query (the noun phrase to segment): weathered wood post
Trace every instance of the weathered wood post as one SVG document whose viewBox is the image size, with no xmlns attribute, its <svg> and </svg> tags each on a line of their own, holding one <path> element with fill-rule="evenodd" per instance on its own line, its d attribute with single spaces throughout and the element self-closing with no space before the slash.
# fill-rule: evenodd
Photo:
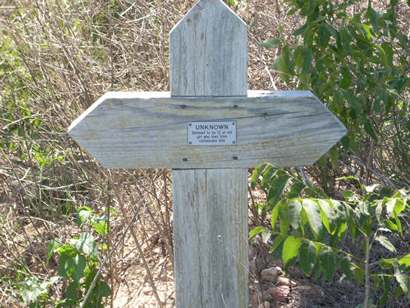
<svg viewBox="0 0 410 308">
<path fill-rule="evenodd" d="M 305 91 L 247 91 L 247 26 L 220 0 L 200 0 L 175 27 L 170 34 L 171 92 L 108 92 L 72 123 L 68 133 L 106 168 L 172 168 L 173 182 L 174 216 L 175 268 L 177 307 L 182 308 L 194 308 L 247 307 L 248 296 L 247 197 L 247 168 L 267 161 L 278 167 L 299 166 L 312 164 L 345 134 L 345 128 L 312 93 Z"/>
<path fill-rule="evenodd" d="M 174 268 L 176 283 L 176 307 L 247 307 L 248 299 L 248 257 L 247 168 L 235 169 L 181 169 L 172 171 L 174 210 L 174 243 L 175 247 Z M 173 29 L 170 34 L 171 95 L 175 97 L 216 97 L 233 97 L 246 96 L 248 88 L 247 75 L 247 25 L 220 0 L 203 0 L 198 2 Z M 238 159 L 233 154 L 230 160 Z"/>
</svg>

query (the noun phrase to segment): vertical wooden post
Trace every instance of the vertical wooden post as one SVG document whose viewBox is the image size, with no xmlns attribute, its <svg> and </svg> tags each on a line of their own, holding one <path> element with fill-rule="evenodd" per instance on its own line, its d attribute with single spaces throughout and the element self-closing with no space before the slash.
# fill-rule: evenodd
<svg viewBox="0 0 410 308">
<path fill-rule="evenodd" d="M 216 307 L 248 307 L 248 260 L 247 169 L 196 169 L 194 170 L 173 170 L 174 230 L 175 254 L 176 302 L 178 308 Z M 170 34 L 171 91 L 172 97 L 185 96 L 245 96 L 247 92 L 247 28 L 243 21 L 238 17 L 220 0 L 200 0 L 174 28 Z"/>
</svg>

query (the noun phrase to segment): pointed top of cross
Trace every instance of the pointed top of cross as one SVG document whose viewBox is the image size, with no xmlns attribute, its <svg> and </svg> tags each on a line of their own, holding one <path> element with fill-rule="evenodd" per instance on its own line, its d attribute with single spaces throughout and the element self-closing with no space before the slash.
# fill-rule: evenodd
<svg viewBox="0 0 410 308">
<path fill-rule="evenodd" d="M 173 96 L 245 96 L 247 89 L 247 24 L 238 16 L 221 0 L 201 0 L 184 16 L 170 32 L 171 91 Z"/>
<path fill-rule="evenodd" d="M 215 15 L 216 10 L 221 14 L 223 14 L 223 17 L 230 18 L 238 23 L 246 29 L 247 25 L 224 1 L 220 0 L 199 0 L 174 26 L 170 32 L 170 36 L 182 23 L 189 23 L 193 20 L 197 19 L 201 14 L 208 10 L 207 14 L 212 13 Z"/>
</svg>

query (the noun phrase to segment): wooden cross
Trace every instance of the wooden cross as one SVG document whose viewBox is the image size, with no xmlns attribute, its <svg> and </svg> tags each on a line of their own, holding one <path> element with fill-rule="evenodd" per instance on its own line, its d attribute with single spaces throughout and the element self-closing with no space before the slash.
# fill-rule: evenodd
<svg viewBox="0 0 410 308">
<path fill-rule="evenodd" d="M 346 132 L 345 128 L 312 93 L 305 91 L 247 91 L 247 26 L 233 11 L 220 0 L 200 0 L 170 32 L 171 92 L 108 92 L 72 123 L 68 133 L 106 168 L 171 168 L 173 181 L 174 223 L 176 302 L 178 307 L 248 307 L 248 235 L 247 168 L 266 162 L 278 167 L 299 166 L 312 164 L 335 144 Z"/>
</svg>

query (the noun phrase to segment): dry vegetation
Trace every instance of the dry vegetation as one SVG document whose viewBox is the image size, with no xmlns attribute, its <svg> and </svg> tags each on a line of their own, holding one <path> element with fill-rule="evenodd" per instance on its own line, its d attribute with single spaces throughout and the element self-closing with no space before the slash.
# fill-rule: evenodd
<svg viewBox="0 0 410 308">
<path fill-rule="evenodd" d="M 56 270 L 56 260 L 47 261 L 47 245 L 52 238 L 63 242 L 80 233 L 82 228 L 75 223 L 76 209 L 82 206 L 92 207 L 97 213 L 109 216 L 109 233 L 98 240 L 107 245 L 101 256 L 102 273 L 112 285 L 113 295 L 109 301 L 113 307 L 147 307 L 163 305 L 172 306 L 174 301 L 172 269 L 172 210 L 169 172 L 165 170 L 108 171 L 102 168 L 67 137 L 66 129 L 75 118 L 105 92 L 111 90 L 167 90 L 169 86 L 168 77 L 168 34 L 172 27 L 193 4 L 194 0 L 82 1 L 2 0 L 0 4 L 0 57 L 0 149 L 0 307 L 22 306 L 18 285 L 30 274 L 43 279 L 52 276 Z M 271 65 L 274 61 L 275 51 L 262 48 L 257 42 L 276 36 L 288 37 L 301 22 L 296 18 L 287 16 L 287 5 L 282 1 L 255 0 L 251 1 L 240 1 L 236 9 L 248 24 L 250 33 L 250 89 L 275 89 L 283 87 Z M 305 282 L 300 293 L 317 299 L 325 296 L 324 290 Z M 303 306 L 303 300 L 294 298 L 287 306 Z M 61 284 L 53 288 L 54 298 L 61 297 Z M 261 267 L 273 266 L 272 260 L 267 260 Z M 329 305 L 336 304 L 335 299 L 325 302 Z M 263 255 L 263 251 L 253 252 Z"/>
</svg>

